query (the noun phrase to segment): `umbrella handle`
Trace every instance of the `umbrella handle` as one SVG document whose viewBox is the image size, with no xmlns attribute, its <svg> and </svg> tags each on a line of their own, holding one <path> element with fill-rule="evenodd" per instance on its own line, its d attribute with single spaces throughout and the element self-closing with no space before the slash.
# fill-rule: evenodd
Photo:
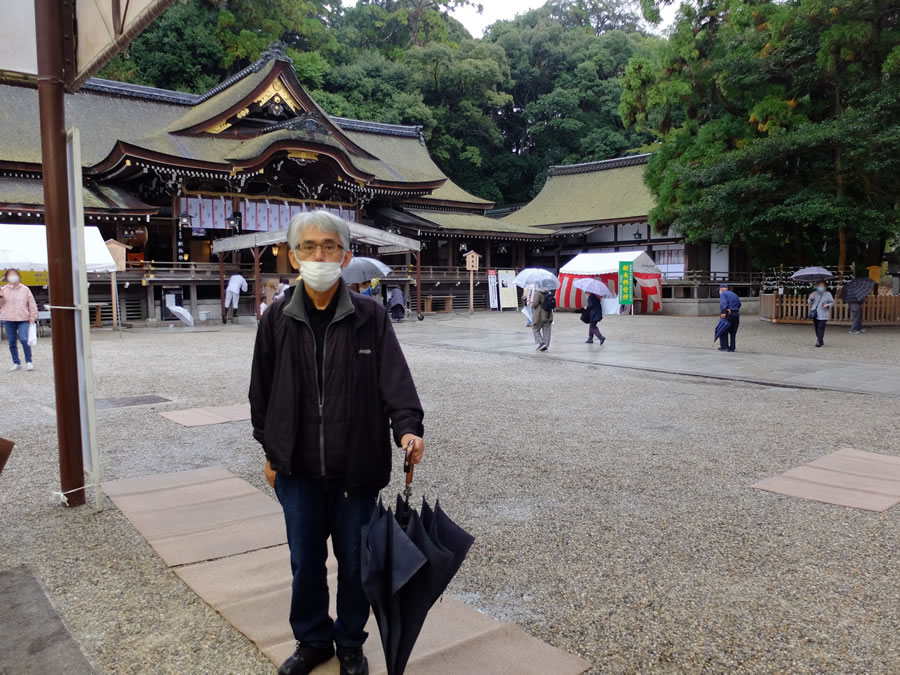
<svg viewBox="0 0 900 675">
<path fill-rule="evenodd" d="M 412 462 L 412 454 L 414 446 L 414 441 L 410 441 L 406 449 L 404 461 L 404 471 L 406 475 L 405 484 L 406 486 L 410 486 L 413 480 L 413 476 L 414 466 Z"/>
</svg>

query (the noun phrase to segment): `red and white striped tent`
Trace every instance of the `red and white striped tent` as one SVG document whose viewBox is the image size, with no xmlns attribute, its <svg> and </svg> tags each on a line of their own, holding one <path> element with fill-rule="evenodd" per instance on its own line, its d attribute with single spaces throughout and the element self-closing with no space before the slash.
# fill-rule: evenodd
<svg viewBox="0 0 900 675">
<path fill-rule="evenodd" d="M 643 251 L 624 251 L 605 253 L 581 253 L 561 268 L 559 277 L 561 284 L 557 292 L 557 306 L 561 308 L 581 309 L 587 302 L 586 294 L 573 286 L 577 279 L 599 275 L 614 295 L 618 296 L 618 275 L 620 262 L 632 262 L 635 280 L 635 312 L 662 312 L 661 272 L 649 255 Z"/>
</svg>

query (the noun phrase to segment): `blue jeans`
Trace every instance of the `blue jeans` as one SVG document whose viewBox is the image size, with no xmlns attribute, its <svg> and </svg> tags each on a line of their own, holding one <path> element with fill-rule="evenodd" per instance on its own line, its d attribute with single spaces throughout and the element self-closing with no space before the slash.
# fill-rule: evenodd
<svg viewBox="0 0 900 675">
<path fill-rule="evenodd" d="M 275 490 L 284 511 L 293 578 L 290 623 L 296 640 L 315 646 L 325 646 L 335 643 L 340 646 L 362 646 L 367 636 L 364 627 L 368 619 L 370 607 L 362 586 L 361 573 L 361 529 L 370 519 L 375 506 L 375 496 L 346 496 L 342 483 L 302 477 L 290 477 L 279 473 L 276 477 Z M 329 615 L 329 594 L 326 568 L 327 550 L 326 543 L 330 534 L 338 565 L 337 620 L 333 621 Z"/>
<path fill-rule="evenodd" d="M 4 321 L 4 325 L 12 358 L 14 364 L 19 365 L 21 364 L 17 346 L 17 338 L 22 345 L 24 352 L 26 363 L 32 362 L 32 353 L 31 348 L 28 344 L 28 333 L 29 321 Z"/>
</svg>

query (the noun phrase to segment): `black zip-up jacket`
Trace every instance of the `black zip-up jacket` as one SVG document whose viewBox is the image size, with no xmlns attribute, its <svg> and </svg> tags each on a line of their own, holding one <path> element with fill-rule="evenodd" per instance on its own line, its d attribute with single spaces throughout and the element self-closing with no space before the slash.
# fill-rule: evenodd
<svg viewBox="0 0 900 675">
<path fill-rule="evenodd" d="M 259 324 L 253 359 L 249 396 L 254 439 L 261 443 L 272 468 L 281 474 L 343 478 L 346 492 L 353 494 L 374 494 L 389 482 L 391 466 L 390 430 L 398 447 L 403 434 L 423 435 L 423 411 L 407 364 L 384 306 L 368 297 L 350 293 L 341 280 L 334 318 L 325 331 L 323 391 L 317 383 L 315 337 L 308 321 L 302 292 L 292 290 L 267 309 Z"/>
</svg>

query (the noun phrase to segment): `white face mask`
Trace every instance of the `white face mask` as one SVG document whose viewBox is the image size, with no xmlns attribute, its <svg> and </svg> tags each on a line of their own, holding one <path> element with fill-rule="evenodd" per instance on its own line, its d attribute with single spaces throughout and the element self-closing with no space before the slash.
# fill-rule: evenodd
<svg viewBox="0 0 900 675">
<path fill-rule="evenodd" d="M 11 274 L 13 275 L 8 275 L 7 278 L 8 282 L 14 284 L 19 282 L 20 281 L 20 277 L 16 274 Z"/>
<path fill-rule="evenodd" d="M 321 292 L 329 290 L 337 283 L 341 276 L 341 271 L 342 267 L 340 262 L 319 262 L 303 261 L 300 269 L 303 282 L 312 289 Z"/>
</svg>

